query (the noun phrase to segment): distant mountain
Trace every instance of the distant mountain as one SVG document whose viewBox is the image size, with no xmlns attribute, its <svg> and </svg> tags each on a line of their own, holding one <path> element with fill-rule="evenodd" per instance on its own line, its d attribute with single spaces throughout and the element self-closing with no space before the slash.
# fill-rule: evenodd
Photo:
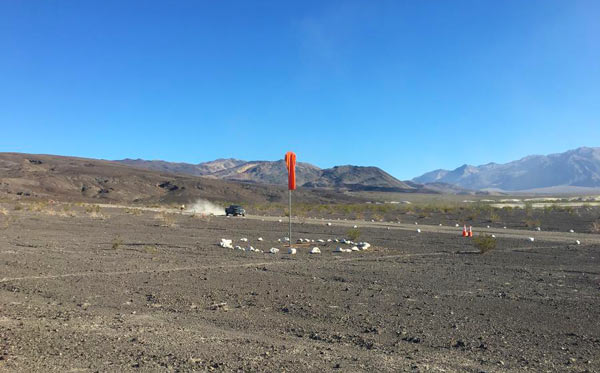
<svg viewBox="0 0 600 373">
<path fill-rule="evenodd" d="M 317 178 L 304 184 L 307 187 L 344 188 L 352 190 L 366 190 L 389 191 L 415 191 L 418 189 L 395 178 L 384 171 L 376 167 L 367 167 L 344 165 L 322 170 L 320 174 Z"/>
<path fill-rule="evenodd" d="M 0 153 L 0 196 L 15 198 L 30 197 L 74 201 L 153 204 L 158 203 L 186 203 L 193 202 L 201 198 L 213 201 L 250 203 L 283 202 L 287 201 L 287 188 L 283 186 L 241 183 L 232 181 L 186 175 L 179 175 L 169 172 L 150 170 L 110 161 L 49 155 L 13 153 Z M 317 203 L 329 203 L 346 202 L 359 203 L 364 201 L 363 197 L 355 196 L 335 191 L 304 188 L 296 191 L 295 198 L 298 202 Z M 171 167 L 167 162 L 150 165 L 154 167 Z M 217 169 L 222 168 L 216 164 L 212 164 Z M 147 164 L 136 160 L 136 164 Z M 179 166 L 179 170 L 188 168 Z"/>
<path fill-rule="evenodd" d="M 479 166 L 464 165 L 450 171 L 440 169 L 426 173 L 412 180 L 420 184 L 441 183 L 452 184 L 464 188 L 476 190 L 523 191 L 539 192 L 550 191 L 559 191 L 563 192 L 588 190 L 594 188 L 600 188 L 600 148 L 581 147 L 567 152 L 548 155 L 534 155 L 525 157 L 519 160 L 503 164 L 491 163 Z"/>
<path fill-rule="evenodd" d="M 282 185 L 287 185 L 287 171 L 284 160 L 274 161 L 244 161 L 233 159 L 222 159 L 198 164 L 176 163 L 161 161 L 153 161 L 124 159 L 117 162 L 136 167 L 158 171 L 192 175 L 219 179 L 263 184 Z M 308 163 L 299 162 L 296 167 L 297 185 L 309 188 L 329 188 L 353 190 L 376 190 L 380 191 L 413 192 L 420 189 L 413 185 L 409 185 L 395 178 L 377 167 L 345 166 L 338 166 L 327 169 L 323 169 Z"/>
<path fill-rule="evenodd" d="M 231 159 L 219 159 L 209 162 L 197 164 L 182 163 L 168 162 L 160 160 L 153 160 L 151 161 L 139 159 L 126 159 L 120 160 L 117 162 L 128 165 L 155 171 L 165 172 L 198 176 L 202 176 L 229 169 L 245 163 L 246 161 L 229 158 Z"/>
</svg>

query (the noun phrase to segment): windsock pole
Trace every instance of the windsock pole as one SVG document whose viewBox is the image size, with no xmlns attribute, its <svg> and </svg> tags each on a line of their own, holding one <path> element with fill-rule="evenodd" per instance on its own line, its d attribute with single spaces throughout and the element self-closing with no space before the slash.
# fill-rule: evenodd
<svg viewBox="0 0 600 373">
<path fill-rule="evenodd" d="M 288 211 L 289 221 L 289 245 L 291 249 L 292 241 L 292 192 L 296 187 L 295 173 L 296 157 L 295 153 L 291 152 L 287 152 L 284 158 L 288 172 L 288 179 L 289 201 L 289 207 Z"/>
<path fill-rule="evenodd" d="M 292 213 L 292 192 L 290 188 L 289 193 L 289 236 L 289 246 L 291 249 L 292 241 L 292 223 L 291 219 Z"/>
</svg>

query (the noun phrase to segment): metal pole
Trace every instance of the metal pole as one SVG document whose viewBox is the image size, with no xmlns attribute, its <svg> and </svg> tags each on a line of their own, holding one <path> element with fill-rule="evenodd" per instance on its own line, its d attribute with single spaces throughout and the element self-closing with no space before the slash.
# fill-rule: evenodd
<svg viewBox="0 0 600 373">
<path fill-rule="evenodd" d="M 291 234 L 292 230 L 292 226 L 291 217 L 292 216 L 291 209 L 292 204 L 291 201 L 292 192 L 293 191 L 289 190 L 289 237 L 289 244 L 291 248 L 292 239 Z"/>
</svg>

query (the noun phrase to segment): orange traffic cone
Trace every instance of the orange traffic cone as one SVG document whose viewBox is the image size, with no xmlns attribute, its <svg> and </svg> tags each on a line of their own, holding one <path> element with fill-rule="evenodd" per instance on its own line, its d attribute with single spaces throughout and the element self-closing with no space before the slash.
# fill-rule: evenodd
<svg viewBox="0 0 600 373">
<path fill-rule="evenodd" d="M 473 237 L 472 227 L 470 226 L 469 228 L 468 237 Z"/>
<path fill-rule="evenodd" d="M 466 237 L 468 236 L 467 233 L 466 225 L 463 226 L 462 237 Z"/>
</svg>

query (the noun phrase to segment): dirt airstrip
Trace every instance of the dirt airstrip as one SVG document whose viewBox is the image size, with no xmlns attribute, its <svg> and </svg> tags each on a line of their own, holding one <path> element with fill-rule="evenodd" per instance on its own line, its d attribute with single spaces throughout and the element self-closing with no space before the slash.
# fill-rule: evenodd
<svg viewBox="0 0 600 373">
<path fill-rule="evenodd" d="M 484 231 L 498 236 L 497 249 L 481 256 L 474 247 L 454 226 L 416 226 L 386 223 L 310 220 L 295 225 L 295 236 L 316 240 L 293 256 L 279 240 L 287 235 L 287 224 L 274 217 L 212 218 L 103 207 L 100 214 L 52 214 L 22 210 L 0 215 L 0 371 L 105 372 L 152 371 L 229 371 L 320 372 L 324 371 L 445 372 L 600 371 L 600 235 L 559 232 L 540 232 L 505 229 L 476 229 L 476 235 Z M 359 224 L 360 239 L 373 245 L 367 251 L 347 253 L 333 253 L 340 244 L 316 241 L 344 238 L 352 225 Z M 278 255 L 221 248 L 217 244 L 221 238 L 233 239 L 233 244 L 266 251 L 273 247 L 281 249 Z M 322 254 L 307 254 L 311 246 L 319 246 Z"/>
</svg>

